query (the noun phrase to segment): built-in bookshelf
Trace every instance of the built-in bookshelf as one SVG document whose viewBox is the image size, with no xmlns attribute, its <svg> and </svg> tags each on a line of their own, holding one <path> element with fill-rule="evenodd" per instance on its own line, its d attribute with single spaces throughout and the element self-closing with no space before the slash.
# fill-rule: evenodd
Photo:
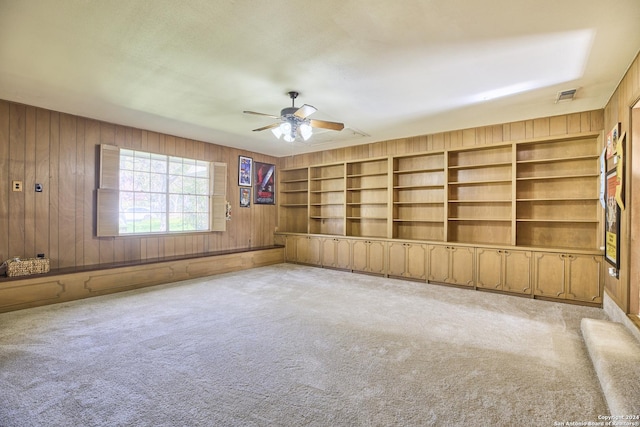
<svg viewBox="0 0 640 427">
<path fill-rule="evenodd" d="M 601 229 L 602 213 L 599 207 L 599 169 L 598 160 L 602 143 L 597 132 L 573 136 L 514 142 L 349 161 L 283 170 L 280 176 L 280 208 L 279 231 L 287 232 L 424 241 L 546 248 L 598 250 L 602 243 Z"/>
<path fill-rule="evenodd" d="M 517 145 L 516 163 L 517 183 L 516 200 L 517 244 L 524 246 L 558 247 L 579 249 L 597 247 L 601 212 L 599 208 L 599 168 L 598 161 L 601 148 L 597 137 L 525 143 Z"/>
<path fill-rule="evenodd" d="M 445 155 L 443 151 L 413 155 L 401 156 L 393 158 L 393 188 L 392 237 L 405 240 L 426 240 L 445 241 Z"/>
<path fill-rule="evenodd" d="M 305 167 L 303 168 L 288 169 L 280 171 L 280 190 L 279 205 L 280 229 L 290 231 L 288 232 L 306 233 L 308 229 L 308 190 L 309 178 L 308 173 L 309 169 Z"/>
<path fill-rule="evenodd" d="M 343 163 L 318 166 L 313 166 L 309 168 L 309 233 L 314 234 L 345 235 L 345 164 Z"/>
<path fill-rule="evenodd" d="M 512 144 L 495 146 L 449 152 L 447 169 L 448 173 L 448 241 L 455 242 L 486 243 L 508 245 L 512 243 Z"/>
<path fill-rule="evenodd" d="M 371 237 L 387 237 L 388 207 L 388 158 L 352 162 L 346 163 L 346 235 L 350 236 Z"/>
</svg>

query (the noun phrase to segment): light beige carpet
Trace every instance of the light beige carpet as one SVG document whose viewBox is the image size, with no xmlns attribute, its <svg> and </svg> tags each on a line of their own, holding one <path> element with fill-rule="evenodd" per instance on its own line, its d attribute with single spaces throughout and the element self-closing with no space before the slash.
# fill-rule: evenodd
<svg viewBox="0 0 640 427">
<path fill-rule="evenodd" d="M 0 315 L 0 426 L 56 426 L 553 426 L 555 422 L 592 422 L 609 412 L 580 334 L 581 318 L 604 318 L 603 310 L 287 264 L 267 267 Z"/>
</svg>

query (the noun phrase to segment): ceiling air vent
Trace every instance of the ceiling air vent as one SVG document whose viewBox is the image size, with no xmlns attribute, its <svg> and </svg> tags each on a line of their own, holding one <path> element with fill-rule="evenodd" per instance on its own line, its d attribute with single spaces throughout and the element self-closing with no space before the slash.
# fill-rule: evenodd
<svg viewBox="0 0 640 427">
<path fill-rule="evenodd" d="M 557 93 L 556 102 L 555 100 L 556 103 L 560 102 L 569 101 L 573 100 L 577 91 L 577 89 L 571 89 L 569 90 L 561 91 Z"/>
</svg>

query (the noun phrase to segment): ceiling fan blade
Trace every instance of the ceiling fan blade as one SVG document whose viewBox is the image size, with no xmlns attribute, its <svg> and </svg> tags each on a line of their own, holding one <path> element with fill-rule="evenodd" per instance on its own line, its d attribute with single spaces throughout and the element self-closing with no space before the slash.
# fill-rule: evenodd
<svg viewBox="0 0 640 427">
<path fill-rule="evenodd" d="M 261 131 L 275 128 L 279 126 L 280 126 L 280 122 L 278 122 L 270 125 L 255 129 L 252 130 L 255 131 Z"/>
<path fill-rule="evenodd" d="M 298 117 L 303 119 L 316 112 L 317 110 L 315 107 L 305 104 L 297 110 L 294 114 L 294 116 Z"/>
<path fill-rule="evenodd" d="M 256 115 L 265 116 L 273 118 L 278 119 L 281 117 L 269 114 L 262 113 L 250 111 L 243 111 L 243 113 L 247 114 L 251 114 Z"/>
<path fill-rule="evenodd" d="M 326 121 L 318 120 L 310 120 L 310 123 L 311 127 L 318 128 L 328 129 L 333 130 L 340 131 L 344 129 L 344 124 L 342 123 Z"/>
</svg>

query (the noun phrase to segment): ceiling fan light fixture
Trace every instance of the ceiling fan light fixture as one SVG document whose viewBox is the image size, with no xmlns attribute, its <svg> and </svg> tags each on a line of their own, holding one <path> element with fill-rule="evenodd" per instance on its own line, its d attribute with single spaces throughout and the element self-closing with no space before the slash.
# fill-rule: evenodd
<svg viewBox="0 0 640 427">
<path fill-rule="evenodd" d="M 319 120 L 314 120 L 307 118 L 318 110 L 311 105 L 305 104 L 300 108 L 295 107 L 295 100 L 299 94 L 293 91 L 288 93 L 292 101 L 292 106 L 282 109 L 279 117 L 277 116 L 245 110 L 244 113 L 270 117 L 281 120 L 273 124 L 255 129 L 252 131 L 262 131 L 269 128 L 277 139 L 281 137 L 288 142 L 293 142 L 299 137 L 306 142 L 313 136 L 313 128 L 322 128 L 336 131 L 340 131 L 344 129 L 344 124 L 342 123 Z"/>
<path fill-rule="evenodd" d="M 308 123 L 304 123 L 300 125 L 299 130 L 302 137 L 304 141 L 306 141 L 311 137 L 313 133 L 312 128 Z"/>
<path fill-rule="evenodd" d="M 271 129 L 272 132 L 277 139 L 280 139 L 283 133 L 279 126 Z"/>
</svg>

